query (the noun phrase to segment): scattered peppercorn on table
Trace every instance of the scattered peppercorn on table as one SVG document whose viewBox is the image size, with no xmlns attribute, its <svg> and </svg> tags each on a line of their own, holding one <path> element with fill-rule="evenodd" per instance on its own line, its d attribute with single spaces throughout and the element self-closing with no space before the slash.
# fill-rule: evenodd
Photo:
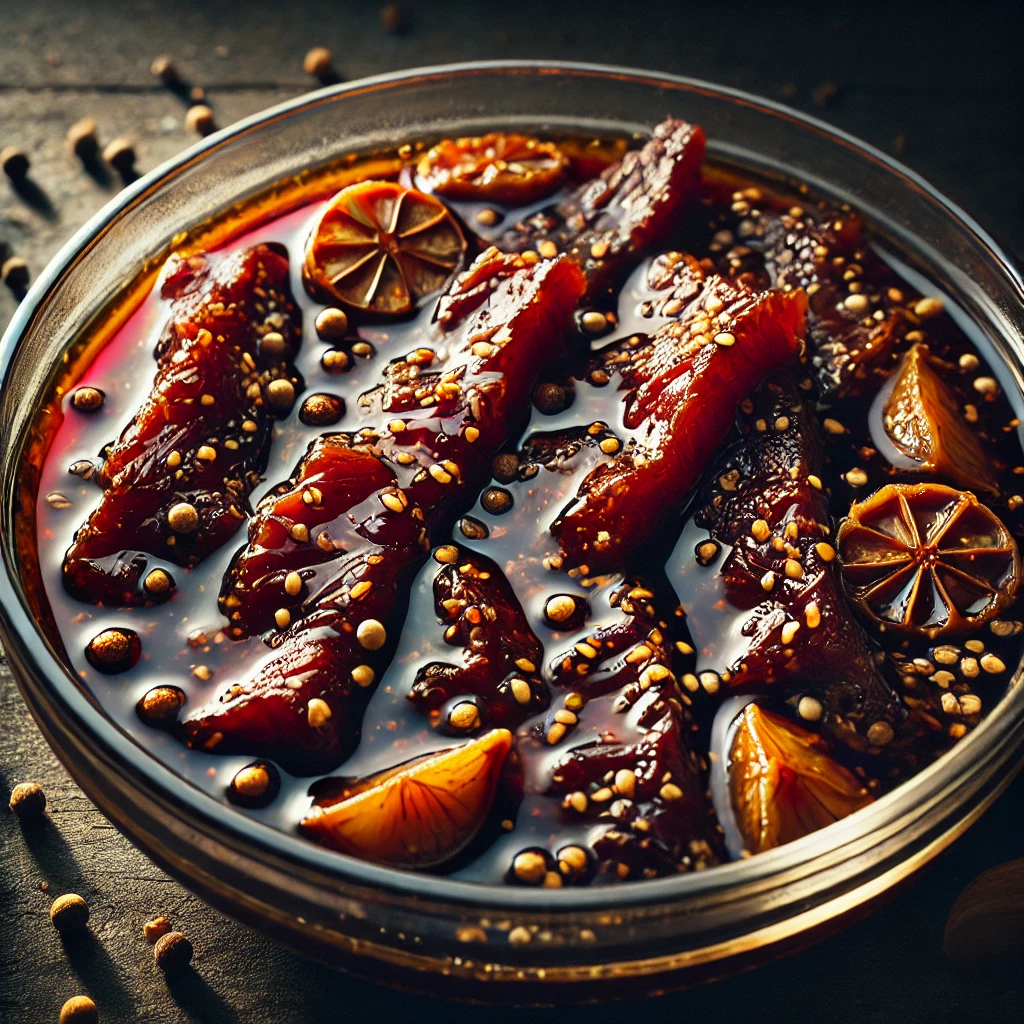
<svg viewBox="0 0 1024 1024">
<path fill-rule="evenodd" d="M 621 8 L 598 4 L 578 13 L 526 1 L 514 14 L 486 4 L 307 3 L 290 10 L 254 3 L 241 23 L 225 4 L 134 5 L 128 19 L 107 0 L 92 4 L 87 21 L 74 3 L 59 0 L 44 11 L 24 11 L 0 42 L 0 265 L 0 324 L 6 324 L 26 286 L 77 227 L 130 181 L 213 129 L 319 84 L 414 65 L 469 58 L 544 57 L 651 66 L 731 84 L 808 109 L 904 159 L 1021 251 L 1020 135 L 1008 128 L 1022 97 L 1011 72 L 1023 16 L 1012 5 L 975 35 L 952 29 L 962 18 L 920 23 L 911 11 L 898 13 L 870 3 L 855 14 L 861 28 L 886 22 L 876 39 L 824 12 L 800 16 L 801 47 L 792 49 L 794 19 L 770 8 L 742 12 L 741 26 L 704 26 L 699 47 L 693 42 L 691 21 L 673 4 L 652 2 L 642 16 L 659 30 L 624 39 Z M 0 667 L 0 804 L 15 803 L 15 813 L 0 809 L 0 1021 L 180 1021 L 300 1022 L 440 1015 L 454 1022 L 479 1019 L 479 1010 L 399 994 L 313 965 L 210 909 L 134 850 L 73 786 L 35 728 L 4 665 Z M 1010 977 L 957 970 L 942 954 L 942 929 L 957 893 L 981 871 L 1024 853 L 1019 814 L 1024 783 L 1020 779 L 944 858 L 871 917 L 807 950 L 738 978 L 646 1004 L 532 1011 L 536 1019 L 616 1020 L 633 1011 L 664 1019 L 751 1014 L 762 1020 L 820 1020 L 824 998 L 832 1020 L 1004 1021 L 1018 1014 L 1021 989 Z M 337 411 L 320 402 L 307 414 L 328 425 Z M 547 614 L 571 618 L 575 609 L 553 603 Z M 523 1011 L 494 1010 L 494 1018 L 512 1020 Z"/>
</svg>

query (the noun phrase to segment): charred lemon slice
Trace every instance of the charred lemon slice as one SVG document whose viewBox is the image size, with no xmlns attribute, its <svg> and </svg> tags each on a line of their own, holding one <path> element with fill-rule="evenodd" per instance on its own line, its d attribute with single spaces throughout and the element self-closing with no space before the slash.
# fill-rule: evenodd
<svg viewBox="0 0 1024 1024">
<path fill-rule="evenodd" d="M 826 753 L 826 742 L 822 737 L 750 703 L 743 711 L 729 752 L 729 790 L 735 816 L 746 849 L 755 854 L 794 840 L 834 822 L 871 803 L 873 799 L 857 777 Z"/>
<path fill-rule="evenodd" d="M 372 778 L 351 790 L 338 802 L 325 806 L 315 806 L 300 826 L 333 849 L 397 868 L 426 868 L 447 861 L 472 841 L 490 810 L 501 769 L 513 742 L 510 731 L 498 728 L 462 746 L 437 753 Z"/>
<path fill-rule="evenodd" d="M 882 412 L 883 427 L 893 446 L 923 472 L 943 476 L 964 487 L 996 494 L 998 489 L 991 463 L 978 437 L 957 413 L 958 399 L 933 365 L 927 346 L 918 343 L 906 354 L 894 379 L 893 388 Z"/>
<path fill-rule="evenodd" d="M 326 209 L 308 240 L 302 274 L 307 287 L 316 296 L 375 314 L 401 315 L 410 311 L 421 297 L 439 288 L 460 262 L 467 243 L 447 208 L 433 196 L 386 181 L 368 181 L 342 189 Z"/>
<path fill-rule="evenodd" d="M 417 169 L 420 176 L 438 193 L 450 199 L 475 200 L 512 205 L 523 205 L 540 199 L 554 192 L 564 181 L 569 159 L 553 144 L 515 133 L 491 133 L 483 136 L 444 140 L 433 147 L 420 160 Z"/>
<path fill-rule="evenodd" d="M 876 626 L 929 637 L 971 629 L 993 618 L 1012 601 L 1020 582 L 1021 566 L 1017 544 L 1001 520 L 972 494 L 934 483 L 886 485 L 862 502 L 854 503 L 836 538 L 844 576 L 852 600 Z"/>
</svg>

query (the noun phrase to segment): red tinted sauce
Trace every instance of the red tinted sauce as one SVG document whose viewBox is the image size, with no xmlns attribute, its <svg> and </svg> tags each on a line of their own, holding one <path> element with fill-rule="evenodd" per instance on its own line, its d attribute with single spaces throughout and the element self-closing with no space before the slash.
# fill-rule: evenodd
<svg viewBox="0 0 1024 1024">
<path fill-rule="evenodd" d="M 1020 428 L 981 332 L 916 272 L 885 253 L 853 210 L 702 170 L 702 132 L 670 119 L 624 157 L 623 145 L 488 137 L 417 152 L 393 182 L 366 183 L 268 222 L 213 252 L 169 261 L 152 291 L 70 391 L 42 475 L 37 537 L 46 591 L 72 666 L 111 717 L 189 782 L 313 843 L 396 866 L 506 884 L 559 886 L 610 883 L 698 870 L 788 841 L 861 808 L 951 747 L 996 704 L 1019 657 Z"/>
</svg>

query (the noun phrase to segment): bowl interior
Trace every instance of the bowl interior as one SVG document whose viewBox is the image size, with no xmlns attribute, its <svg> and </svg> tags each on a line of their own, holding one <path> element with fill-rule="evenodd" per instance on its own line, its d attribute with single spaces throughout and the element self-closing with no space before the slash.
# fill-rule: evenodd
<svg viewBox="0 0 1024 1024">
<path fill-rule="evenodd" d="M 63 665 L 56 633 L 46 627 L 47 611 L 37 568 L 23 540 L 33 534 L 35 478 L 51 425 L 39 411 L 70 354 L 95 318 L 149 263 L 210 217 L 349 153 L 372 153 L 411 140 L 513 127 L 605 135 L 644 134 L 668 112 L 702 124 L 713 159 L 758 175 L 805 182 L 817 192 L 863 211 L 887 246 L 956 300 L 981 345 L 993 354 L 1004 388 L 1024 420 L 1024 367 L 1020 342 L 1024 326 L 1021 281 L 991 238 L 914 175 L 873 150 L 804 116 L 742 94 L 683 79 L 618 69 L 525 63 L 432 69 L 369 80 L 311 94 L 220 132 L 136 183 L 79 232 L 37 282 L 3 339 L 0 420 L 4 637 L 23 686 L 45 692 L 122 768 L 158 791 L 169 806 L 268 853 L 304 864 L 323 882 L 338 878 L 433 898 L 472 901 L 482 897 L 479 885 L 410 875 L 331 854 L 294 837 L 282 835 L 186 786 L 107 720 Z M 978 729 L 943 759 L 863 812 L 779 850 L 708 873 L 622 886 L 613 891 L 487 892 L 487 899 L 499 906 L 597 907 L 719 890 L 738 883 L 756 886 L 814 858 L 832 858 L 873 831 L 891 829 L 901 816 L 949 797 L 962 773 L 977 772 L 998 752 L 1021 741 L 1024 695 L 1016 686 Z"/>
</svg>

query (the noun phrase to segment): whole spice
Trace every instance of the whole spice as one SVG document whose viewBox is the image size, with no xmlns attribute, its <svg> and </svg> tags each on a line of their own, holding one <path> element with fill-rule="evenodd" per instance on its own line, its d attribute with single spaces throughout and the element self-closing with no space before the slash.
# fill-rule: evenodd
<svg viewBox="0 0 1024 1024">
<path fill-rule="evenodd" d="M 102 159 L 123 174 L 131 171 L 135 163 L 136 155 L 132 140 L 126 137 L 118 137 L 108 144 L 103 150 Z"/>
<path fill-rule="evenodd" d="M 215 129 L 214 114 L 210 107 L 204 104 L 196 104 L 187 111 L 185 119 L 185 128 L 202 136 L 210 135 Z"/>
<path fill-rule="evenodd" d="M 178 973 L 187 967 L 191 961 L 194 952 L 192 944 L 182 932 L 171 931 L 159 938 L 154 947 L 154 958 L 157 966 L 167 974 Z"/>
<path fill-rule="evenodd" d="M 328 307 L 321 311 L 315 319 L 315 329 L 319 338 L 324 341 L 332 341 L 339 340 L 344 337 L 348 330 L 349 322 L 347 314 L 341 309 L 334 307 Z"/>
<path fill-rule="evenodd" d="M 273 765 L 263 762 L 254 762 L 239 770 L 232 780 L 227 793 L 229 800 L 237 805 L 250 808 L 264 807 L 274 799 L 280 790 L 280 775 Z"/>
<path fill-rule="evenodd" d="M 169 920 L 166 916 L 160 915 L 145 922 L 143 926 L 143 930 L 146 941 L 151 944 L 155 944 L 160 938 L 171 930 L 171 924 Z"/>
<path fill-rule="evenodd" d="M 333 66 L 333 54 L 327 47 L 317 46 L 309 50 L 304 58 L 303 68 L 306 73 L 317 78 L 322 81 L 329 81 L 336 77 Z"/>
<path fill-rule="evenodd" d="M 91 118 L 84 118 L 72 125 L 67 134 L 67 142 L 73 153 L 85 162 L 95 159 L 99 147 L 97 137 L 97 126 L 95 120 Z"/>
<path fill-rule="evenodd" d="M 141 642 L 136 632 L 126 628 L 109 628 L 96 635 L 88 644 L 85 651 L 87 660 L 96 669 L 107 674 L 115 674 L 129 670 L 137 663 L 141 654 Z"/>
<path fill-rule="evenodd" d="M 57 898 L 52 904 L 50 910 L 50 921 L 61 935 L 68 935 L 84 929 L 89 919 L 89 910 L 88 905 L 84 898 L 76 894 L 66 894 Z"/>
<path fill-rule="evenodd" d="M 87 996 L 78 995 L 70 998 L 62 1006 L 59 1017 L 59 1024 L 98 1024 L 99 1019 L 98 1010 L 94 1001 Z"/>
<path fill-rule="evenodd" d="M 22 257 L 12 256 L 5 260 L 0 268 L 0 276 L 5 284 L 14 291 L 20 291 L 27 288 L 30 278 L 28 264 Z"/>
<path fill-rule="evenodd" d="M 136 713 L 143 722 L 154 727 L 166 727 L 174 724 L 177 720 L 178 713 L 186 701 L 186 693 L 176 686 L 164 685 L 155 687 L 146 692 L 136 705 Z"/>
<path fill-rule="evenodd" d="M 13 788 L 9 802 L 9 808 L 19 819 L 28 821 L 42 815 L 46 806 L 46 798 L 42 787 L 36 782 L 19 783 Z"/>
<path fill-rule="evenodd" d="M 85 412 L 93 412 L 102 407 L 105 401 L 105 395 L 101 390 L 90 386 L 84 386 L 77 389 L 72 396 L 72 403 L 77 410 Z"/>
<path fill-rule="evenodd" d="M 323 393 L 307 396 L 302 405 L 299 414 L 300 421 L 307 425 L 320 426 L 328 426 L 338 423 L 345 414 L 345 403 L 339 396 Z"/>
<path fill-rule="evenodd" d="M 22 148 L 14 146 L 8 146 L 0 150 L 0 165 L 8 176 L 15 181 L 21 180 L 27 175 L 30 165 L 30 161 L 28 156 Z"/>
<path fill-rule="evenodd" d="M 151 71 L 153 75 L 161 79 L 165 84 L 170 85 L 180 84 L 181 79 L 175 67 L 171 56 L 164 54 L 156 57 L 151 64 Z"/>
</svg>

